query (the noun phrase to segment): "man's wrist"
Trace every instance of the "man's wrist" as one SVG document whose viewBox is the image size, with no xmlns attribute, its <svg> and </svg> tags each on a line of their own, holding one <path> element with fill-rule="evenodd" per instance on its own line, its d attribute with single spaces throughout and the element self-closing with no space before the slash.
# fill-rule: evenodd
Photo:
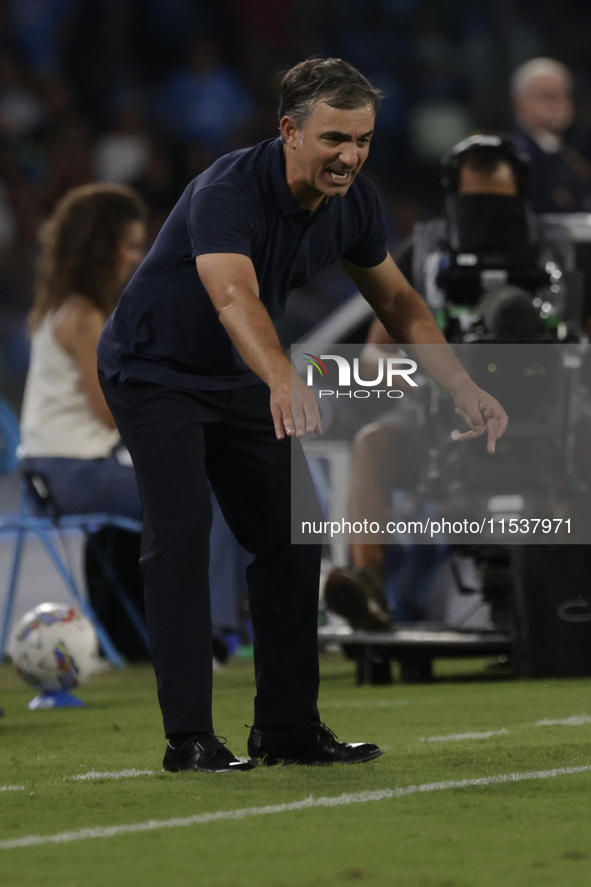
<svg viewBox="0 0 591 887">
<path fill-rule="evenodd" d="M 291 385 L 291 379 L 292 367 L 291 363 L 286 356 L 285 359 L 277 362 L 273 366 L 269 367 L 269 372 L 265 375 L 268 377 L 264 380 L 270 388 L 283 384 Z"/>
<path fill-rule="evenodd" d="M 467 387 L 473 388 L 477 387 L 466 371 L 462 369 L 462 370 L 453 376 L 448 383 L 444 385 L 445 388 L 450 395 L 455 399 L 462 388 Z"/>
</svg>

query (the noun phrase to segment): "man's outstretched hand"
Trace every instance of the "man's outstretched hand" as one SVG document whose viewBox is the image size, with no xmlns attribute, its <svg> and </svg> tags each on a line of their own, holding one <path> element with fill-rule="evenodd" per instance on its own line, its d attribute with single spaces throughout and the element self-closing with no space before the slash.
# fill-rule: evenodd
<svg viewBox="0 0 591 887">
<path fill-rule="evenodd" d="M 286 435 L 301 438 L 307 433 L 322 434 L 321 421 L 317 402 L 313 392 L 301 379 L 296 373 L 283 374 L 283 376 L 270 386 L 270 407 L 277 439 L 282 440 Z"/>
<path fill-rule="evenodd" d="M 507 427 L 508 417 L 500 402 L 483 390 L 479 388 L 470 380 L 466 380 L 455 391 L 453 396 L 456 406 L 455 412 L 462 417 L 471 430 L 460 435 L 458 440 L 465 440 L 480 436 L 487 432 L 487 450 L 490 454 L 494 454 L 497 440 L 501 437 Z"/>
</svg>

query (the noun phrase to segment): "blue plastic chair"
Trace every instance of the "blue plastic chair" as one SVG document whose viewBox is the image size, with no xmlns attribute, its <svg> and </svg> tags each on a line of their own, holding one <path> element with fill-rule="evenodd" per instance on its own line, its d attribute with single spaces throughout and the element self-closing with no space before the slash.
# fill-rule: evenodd
<svg viewBox="0 0 591 887">
<path fill-rule="evenodd" d="M 36 478 L 24 477 L 22 486 L 19 507 L 16 513 L 0 516 L 0 533 L 11 533 L 15 535 L 7 586 L 0 625 L 0 662 L 4 658 L 8 636 L 18 588 L 19 575 L 27 533 L 32 533 L 41 543 L 66 587 L 82 611 L 94 625 L 100 643 L 109 661 L 116 667 L 123 667 L 125 663 L 76 580 L 66 559 L 54 542 L 55 536 L 66 530 L 77 529 L 88 535 L 107 525 L 139 533 L 143 527 L 140 521 L 113 514 L 99 513 L 54 516 L 42 503 L 33 486 Z M 19 462 L 17 450 L 20 439 L 19 423 L 10 408 L 0 397 L 0 475 L 12 473 L 18 469 Z M 113 566 L 101 553 L 97 553 L 100 562 L 127 615 L 149 652 L 149 639 L 144 619 L 124 588 Z"/>
</svg>

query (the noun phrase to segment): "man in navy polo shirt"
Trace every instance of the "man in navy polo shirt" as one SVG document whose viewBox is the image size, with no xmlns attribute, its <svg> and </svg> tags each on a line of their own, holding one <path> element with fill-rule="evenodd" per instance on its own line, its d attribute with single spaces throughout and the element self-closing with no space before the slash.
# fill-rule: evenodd
<svg viewBox="0 0 591 887">
<path fill-rule="evenodd" d="M 134 463 L 145 511 L 142 561 L 149 631 L 168 746 L 163 763 L 167 770 L 245 770 L 257 762 L 318 764 L 366 762 L 382 754 L 373 743 L 340 743 L 320 721 L 318 710 L 317 606 L 320 547 L 290 545 L 290 453 L 303 460 L 298 438 L 309 432 L 321 433 L 319 412 L 312 392 L 298 377 L 292 382 L 290 361 L 280 345 L 272 321 L 282 313 L 290 289 L 302 286 L 338 258 L 397 342 L 444 343 L 428 309 L 397 268 L 386 249 L 386 231 L 380 201 L 371 183 L 359 174 L 369 150 L 380 94 L 354 67 L 340 59 L 310 59 L 283 75 L 280 105 L 281 137 L 222 157 L 188 185 L 107 324 L 99 346 L 99 366 L 104 392 Z M 255 722 L 247 744 L 251 763 L 240 762 L 214 735 L 211 714 L 211 628 L 207 568 L 211 510 L 208 481 L 238 542 L 255 555 L 247 573 L 254 638 L 256 679 Z M 434 379 L 452 394 L 474 437 L 487 429 L 490 452 L 505 428 L 506 416 L 498 403 L 475 386 L 450 352 L 431 369 Z M 298 494 L 309 500 L 315 497 L 311 480 Z"/>
</svg>

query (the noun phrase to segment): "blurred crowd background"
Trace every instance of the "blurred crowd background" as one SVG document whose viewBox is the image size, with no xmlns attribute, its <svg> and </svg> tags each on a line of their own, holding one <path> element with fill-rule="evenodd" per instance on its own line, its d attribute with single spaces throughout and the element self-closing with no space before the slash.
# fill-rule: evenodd
<svg viewBox="0 0 591 887">
<path fill-rule="evenodd" d="M 18 407 L 28 361 L 26 314 L 30 306 L 39 228 L 60 197 L 72 187 L 95 180 L 131 184 L 144 196 L 150 209 L 149 240 L 153 238 L 187 182 L 221 154 L 276 135 L 277 74 L 309 55 L 340 56 L 355 64 L 386 94 L 366 170 L 379 187 L 387 209 L 393 245 L 409 235 L 416 220 L 436 213 L 440 204 L 439 167 L 441 155 L 476 128 L 511 129 L 510 77 L 517 65 L 534 56 L 550 56 L 566 63 L 574 76 L 577 117 L 569 138 L 591 162 L 591 12 L 585 0 L 362 0 L 0 0 L 0 392 Z M 351 287 L 339 273 L 329 272 L 299 301 L 286 337 L 295 336 L 350 293 Z"/>
</svg>

